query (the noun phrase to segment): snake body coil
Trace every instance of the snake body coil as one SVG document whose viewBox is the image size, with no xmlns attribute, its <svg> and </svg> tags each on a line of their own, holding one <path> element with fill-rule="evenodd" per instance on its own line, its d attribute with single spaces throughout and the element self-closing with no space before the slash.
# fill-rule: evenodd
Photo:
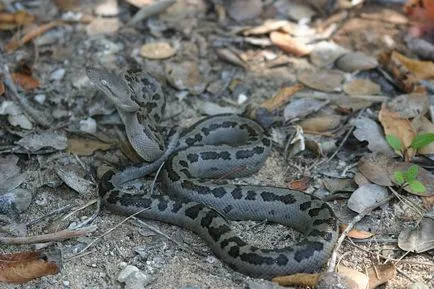
<svg viewBox="0 0 434 289">
<path fill-rule="evenodd" d="M 193 231 L 206 241 L 215 254 L 233 269 L 254 277 L 269 279 L 276 276 L 302 272 L 315 272 L 320 270 L 332 252 L 337 236 L 337 220 L 330 206 L 313 196 L 284 188 L 255 186 L 233 185 L 211 179 L 242 177 L 254 173 L 261 168 L 271 149 L 271 140 L 261 127 L 254 121 L 235 115 L 220 115 L 207 118 L 193 125 L 176 140 L 173 153 L 163 159 L 164 146 L 161 137 L 154 135 L 159 131 L 158 123 L 164 109 L 164 97 L 158 82 L 149 76 L 138 72 L 128 72 L 121 78 L 104 70 L 88 69 L 88 76 L 114 103 L 124 123 L 128 138 L 135 149 L 144 159 L 156 162 L 166 160 L 162 173 L 162 182 L 167 195 L 139 196 L 124 190 L 115 190 L 109 181 L 113 173 L 105 175 L 101 183 L 100 190 L 105 205 L 112 211 L 123 214 L 131 214 L 144 210 L 138 216 L 174 224 Z M 289 226 L 305 234 L 302 241 L 290 247 L 274 249 L 262 249 L 250 245 L 234 234 L 226 220 L 265 220 Z M 138 177 L 132 172 L 131 178 Z"/>
</svg>

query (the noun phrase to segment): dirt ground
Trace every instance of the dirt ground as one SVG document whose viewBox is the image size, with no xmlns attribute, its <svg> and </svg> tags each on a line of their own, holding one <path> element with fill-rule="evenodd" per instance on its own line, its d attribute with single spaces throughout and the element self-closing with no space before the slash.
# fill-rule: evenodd
<svg viewBox="0 0 434 289">
<path fill-rule="evenodd" d="M 226 31 L 217 24 L 215 12 L 209 12 L 202 1 L 179 1 L 188 3 L 177 21 L 162 22 L 167 13 L 155 21 L 139 23 L 135 28 L 125 26 L 110 34 L 89 33 L 89 23 L 77 23 L 60 26 L 41 36 L 43 44 L 27 45 L 10 54 L 3 54 L 3 62 L 13 67 L 24 61 L 32 61 L 32 71 L 42 84 L 40 90 L 28 93 L 29 99 L 42 92 L 47 98 L 43 105 L 35 105 L 54 119 L 48 130 L 65 132 L 68 137 L 86 138 L 77 127 L 80 121 L 91 117 L 96 119 L 98 131 L 92 138 L 102 140 L 118 137 L 122 127 L 109 115 L 114 111 L 85 76 L 84 67 L 105 67 L 117 71 L 136 65 L 144 66 L 154 74 L 167 76 L 167 64 L 188 61 L 196 64 L 200 72 L 194 77 L 218 84 L 222 77 L 236 79 L 241 83 L 240 90 L 247 95 L 249 104 L 254 107 L 271 97 L 282 87 L 295 83 L 297 70 L 311 66 L 306 58 L 290 57 L 287 64 L 268 68 L 262 56 L 266 50 L 282 56 L 286 54 L 275 47 L 260 48 L 231 40 L 249 61 L 250 69 L 246 70 L 220 60 L 215 52 L 216 45 L 228 38 L 229 26 Z M 217 259 L 199 237 L 181 228 L 152 221 L 145 221 L 173 239 L 200 253 L 181 248 L 172 241 L 131 219 L 107 234 L 99 238 L 126 218 L 114 215 L 103 208 L 94 222 L 97 231 L 87 236 L 50 244 L 62 252 L 63 267 L 58 274 L 43 277 L 21 285 L 0 285 L 1 288 L 124 288 L 124 284 L 117 281 L 118 275 L 126 265 L 134 265 L 146 275 L 149 281 L 145 288 L 201 288 L 280 288 L 270 282 L 253 279 L 233 271 Z M 83 206 L 98 196 L 94 189 L 89 195 L 78 194 L 64 184 L 48 187 L 42 180 L 60 166 L 67 168 L 85 168 L 84 177 L 90 180 L 96 175 L 96 169 L 104 164 L 124 165 L 130 161 L 117 148 L 84 155 L 74 155 L 65 150 L 42 154 L 19 153 L 18 166 L 27 173 L 26 183 L 21 185 L 32 191 L 32 201 L 29 208 L 20 215 L 21 223 L 27 223 L 66 205 Z M 376 237 L 367 242 L 352 244 L 349 240 L 344 242 L 338 253 L 341 264 L 363 272 L 375 261 L 385 262 L 376 255 L 379 254 L 398 260 L 404 253 L 396 245 L 397 236 L 402 229 L 413 225 L 414 221 L 397 217 L 398 202 L 394 200 L 363 219 L 358 228 L 374 232 Z M 236 182 L 286 187 L 290 181 L 309 175 L 311 181 L 307 191 L 322 196 L 326 193 L 321 180 L 326 176 L 339 174 L 356 163 L 358 158 L 352 149 L 343 148 L 338 157 L 311 171 L 305 170 L 317 161 L 317 155 L 307 152 L 285 161 L 283 148 L 276 144 L 260 173 Z M 347 49 L 364 52 L 375 57 L 379 52 L 388 48 L 386 39 L 393 39 L 397 48 L 403 47 L 402 39 L 406 26 L 377 19 L 369 20 L 354 17 L 334 35 L 334 40 Z M 168 97 L 165 125 L 178 124 L 188 126 L 200 119 L 203 102 L 213 102 L 225 105 L 238 102 L 233 94 L 206 93 L 197 95 L 185 94 L 165 83 L 164 90 Z M 381 288 L 408 288 L 414 281 L 434 286 L 433 250 L 419 254 L 409 253 L 397 264 L 398 274 Z M 248 241 L 264 247 L 281 246 L 293 241 L 295 233 L 278 225 L 267 225 L 250 222 L 238 222 L 233 226 Z M 76 212 L 66 220 L 48 218 L 27 229 L 30 236 L 66 228 L 71 224 L 85 220 L 95 212 L 96 205 L 92 204 Z M 140 46 L 155 39 L 171 43 L 178 51 L 171 59 L 154 61 L 146 60 L 138 54 Z M 3 146 L 14 143 L 24 135 L 8 124 L 5 117 L 0 117 L 0 124 L 3 136 L 7 130 L 10 136 L 1 141 Z M 346 223 L 356 214 L 346 208 L 346 199 L 331 201 L 341 222 Z M 34 10 L 46 19 L 56 19 L 53 5 L 42 1 L 44 6 Z M 1 245 L 0 254 L 32 250 L 33 246 Z M 123 1 L 118 21 L 127 22 L 132 8 Z M 57 69 L 65 69 L 65 76 L 58 80 L 51 77 Z M 0 38 L 3 45 L 12 35 L 4 33 Z M 382 12 L 379 7 L 365 7 L 366 11 Z M 2 155 L 11 154 L 15 152 L 2 150 Z M 82 253 L 84 247 L 99 239 Z M 282 118 L 280 112 L 273 117 Z M 153 35 L 149 31 L 149 27 L 153 27 Z M 342 139 L 344 132 L 338 132 Z M 114 21 L 115 17 L 105 17 Z"/>
</svg>

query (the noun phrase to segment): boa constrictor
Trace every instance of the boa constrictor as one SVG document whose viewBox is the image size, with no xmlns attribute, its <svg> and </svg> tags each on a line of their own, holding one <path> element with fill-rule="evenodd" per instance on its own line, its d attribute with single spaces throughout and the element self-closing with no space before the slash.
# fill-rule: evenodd
<svg viewBox="0 0 434 289">
<path fill-rule="evenodd" d="M 127 136 L 132 146 L 143 159 L 152 163 L 141 168 L 132 168 L 117 175 L 118 179 L 112 177 L 112 172 L 104 175 L 100 188 L 105 206 L 115 212 L 123 214 L 132 214 L 148 208 L 139 214 L 140 217 L 162 221 L 180 226 L 195 232 L 204 239 L 218 257 L 235 270 L 254 277 L 269 279 L 275 276 L 290 274 L 298 272 L 314 272 L 320 270 L 330 255 L 337 239 L 337 220 L 329 205 L 313 196 L 283 188 L 226 184 L 221 178 L 235 178 L 252 174 L 261 168 L 271 149 L 271 140 L 261 126 L 254 121 L 235 115 L 219 115 L 206 118 L 175 137 L 166 146 L 160 132 L 159 123 L 164 110 L 165 100 L 161 87 L 155 79 L 139 71 L 128 71 L 121 77 L 107 71 L 98 69 L 88 69 L 87 74 L 92 82 L 108 97 L 115 106 L 125 126 Z M 293 246 L 282 248 L 264 249 L 249 245 L 232 231 L 226 219 L 235 220 L 266 220 L 289 226 L 305 234 L 304 239 Z M 145 195 L 139 196 L 128 191 L 114 188 L 112 183 L 120 183 L 157 169 L 165 160 L 161 179 L 167 195 Z"/>
</svg>

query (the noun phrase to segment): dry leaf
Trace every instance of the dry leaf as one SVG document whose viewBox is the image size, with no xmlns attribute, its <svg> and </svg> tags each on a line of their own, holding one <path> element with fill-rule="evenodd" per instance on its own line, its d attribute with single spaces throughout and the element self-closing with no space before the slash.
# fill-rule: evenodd
<svg viewBox="0 0 434 289">
<path fill-rule="evenodd" d="M 394 135 L 400 140 L 403 147 L 406 148 L 404 156 L 407 162 L 412 159 L 415 154 L 414 149 L 410 148 L 411 143 L 416 135 L 416 133 L 411 123 L 408 119 L 404 119 L 400 117 L 399 113 L 388 110 L 388 109 L 384 103 L 379 113 L 379 119 L 383 127 L 386 136 L 389 135 Z"/>
<path fill-rule="evenodd" d="M 216 49 L 216 53 L 218 57 L 227 62 L 234 65 L 244 68 L 244 69 L 248 69 L 248 64 L 239 56 L 237 52 L 232 50 L 233 49 L 225 48 L 219 48 L 221 49 Z"/>
<path fill-rule="evenodd" d="M 25 74 L 20 72 L 16 72 L 11 74 L 12 78 L 15 83 L 26 91 L 29 91 L 39 87 L 40 84 L 38 80 L 32 77 L 34 76 L 27 74 Z"/>
<path fill-rule="evenodd" d="M 366 289 L 368 285 L 369 281 L 369 277 L 366 275 L 358 271 L 351 268 L 340 265 L 338 267 L 338 273 L 348 278 L 352 281 L 353 281 L 355 285 L 357 285 L 356 289 Z"/>
<path fill-rule="evenodd" d="M 422 61 L 412 60 L 396 52 L 392 52 L 390 53 L 383 53 L 379 55 L 379 60 L 382 65 L 390 72 L 398 85 L 403 91 L 408 93 L 413 91 L 422 93 L 426 90 L 420 85 L 419 86 L 419 81 L 425 79 L 430 79 L 434 77 L 434 63 L 427 61 L 426 62 Z"/>
<path fill-rule="evenodd" d="M 49 23 L 38 26 L 33 27 L 20 39 L 12 38 L 5 46 L 5 50 L 9 53 L 13 52 L 14 51 L 25 44 L 30 41 L 51 29 L 55 27 L 60 25 L 64 25 L 64 21 L 54 21 Z"/>
<path fill-rule="evenodd" d="M 308 54 L 312 52 L 313 48 L 313 46 L 305 44 L 295 38 L 292 37 L 288 34 L 280 32 L 274 31 L 270 33 L 270 39 L 273 44 L 286 52 L 293 54 L 300 57 Z"/>
<path fill-rule="evenodd" d="M 17 284 L 21 284 L 42 276 L 57 274 L 61 268 L 61 262 L 60 251 L 54 251 L 45 253 L 41 251 L 34 251 L 32 252 L 25 252 L 10 254 L 6 254 L 0 255 L 0 281 Z"/>
<path fill-rule="evenodd" d="M 5 90 L 5 87 L 3 82 L 1 80 L 0 83 L 0 96 L 4 94 Z"/>
<path fill-rule="evenodd" d="M 385 283 L 390 280 L 394 278 L 396 274 L 396 268 L 393 264 L 389 263 L 385 264 L 377 264 L 372 267 L 369 268 L 367 274 L 369 278 L 369 289 L 373 289 L 378 287 L 380 285 Z"/>
<path fill-rule="evenodd" d="M 305 85 L 301 84 L 295 84 L 295 85 L 288 87 L 284 87 L 279 90 L 272 98 L 268 99 L 261 104 L 261 106 L 271 112 L 272 111 L 281 107 L 284 103 L 288 102 L 291 97 L 297 92 L 303 89 Z"/>
<path fill-rule="evenodd" d="M 413 74 L 416 78 L 417 81 L 424 80 L 433 79 L 434 77 L 434 63 L 431 61 L 422 61 L 408 58 L 403 55 L 399 53 L 394 51 L 391 56 L 393 58 L 397 59 L 401 64 L 405 66 L 407 70 Z"/>
<path fill-rule="evenodd" d="M 80 156 L 87 156 L 91 155 L 97 150 L 108 150 L 114 147 L 113 144 L 109 144 L 101 142 L 102 141 L 88 139 L 78 138 L 69 138 L 68 141 L 68 151 L 72 153 L 76 154 Z"/>
<path fill-rule="evenodd" d="M 34 16 L 25 11 L 18 11 L 14 13 L 0 12 L 0 30 L 11 30 L 23 25 L 29 24 L 33 22 L 35 18 Z"/>
<path fill-rule="evenodd" d="M 292 190 L 302 191 L 306 191 L 310 184 L 311 180 L 311 178 L 307 177 L 303 177 L 303 178 L 296 180 L 292 180 L 289 182 L 287 187 Z"/>
<path fill-rule="evenodd" d="M 332 130 L 336 128 L 340 125 L 342 124 L 342 119 L 340 116 L 336 115 L 326 115 L 328 116 L 323 116 L 313 117 L 306 119 L 298 123 L 306 132 L 322 132 Z"/>
<path fill-rule="evenodd" d="M 317 70 L 313 71 L 307 70 L 303 71 L 298 74 L 298 80 L 307 86 L 314 89 L 326 92 L 332 92 L 341 91 L 341 85 L 344 79 L 343 75 L 340 71 L 332 70 L 320 69 L 322 70 Z"/>
<path fill-rule="evenodd" d="M 155 43 L 149 43 L 142 46 L 140 50 L 140 54 L 142 57 L 154 60 L 166 59 L 171 57 L 171 56 L 175 55 L 175 49 L 167 43 L 163 42 L 159 42 Z"/>
<path fill-rule="evenodd" d="M 426 209 L 430 211 L 431 210 L 434 208 L 434 194 L 430 196 L 423 196 L 421 197 L 423 204 Z"/>
<path fill-rule="evenodd" d="M 366 231 L 362 231 L 354 229 L 353 229 L 346 235 L 349 237 L 356 239 L 365 239 L 370 238 L 375 235 L 374 234 Z M 340 231 L 342 232 L 349 226 L 346 224 L 341 224 L 340 227 Z"/>
<path fill-rule="evenodd" d="M 309 286 L 310 287 L 315 287 L 317 283 L 320 276 L 320 275 L 316 273 L 314 274 L 301 273 L 297 273 L 297 274 L 276 277 L 272 279 L 272 282 L 278 283 L 279 285 L 284 286 L 293 286 L 300 285 L 305 287 Z"/>
</svg>

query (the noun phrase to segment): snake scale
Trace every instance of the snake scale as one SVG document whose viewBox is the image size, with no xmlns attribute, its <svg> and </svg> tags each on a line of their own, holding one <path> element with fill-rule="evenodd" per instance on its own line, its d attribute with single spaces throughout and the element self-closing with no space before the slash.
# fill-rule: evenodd
<svg viewBox="0 0 434 289">
<path fill-rule="evenodd" d="M 246 176 L 257 172 L 263 165 L 270 152 L 272 143 L 269 136 L 260 125 L 253 121 L 237 115 L 219 115 L 206 118 L 187 129 L 166 144 L 159 127 L 165 106 L 165 97 L 158 81 L 140 70 L 130 70 L 120 76 L 105 70 L 90 68 L 87 72 L 88 77 L 110 100 L 116 108 L 124 125 L 129 142 L 141 157 L 151 164 L 144 167 L 148 171 L 156 170 L 160 164 L 165 163 L 161 173 L 162 182 L 166 195 L 137 195 L 126 190 L 118 189 L 113 186 L 113 171 L 104 175 L 100 185 L 100 192 L 105 206 L 110 210 L 120 214 L 132 214 L 144 210 L 138 216 L 142 218 L 152 219 L 177 225 L 195 232 L 207 243 L 218 258 L 235 270 L 254 277 L 268 279 L 276 276 L 302 272 L 318 272 L 329 257 L 337 239 L 337 220 L 330 206 L 316 197 L 304 193 L 283 188 L 229 184 L 220 178 L 233 178 Z M 234 233 L 226 220 L 265 220 L 289 226 L 305 234 L 304 239 L 289 247 L 282 248 L 264 249 L 249 245 Z M 121 182 L 138 177 L 144 172 L 132 169 L 121 173 Z"/>
</svg>

